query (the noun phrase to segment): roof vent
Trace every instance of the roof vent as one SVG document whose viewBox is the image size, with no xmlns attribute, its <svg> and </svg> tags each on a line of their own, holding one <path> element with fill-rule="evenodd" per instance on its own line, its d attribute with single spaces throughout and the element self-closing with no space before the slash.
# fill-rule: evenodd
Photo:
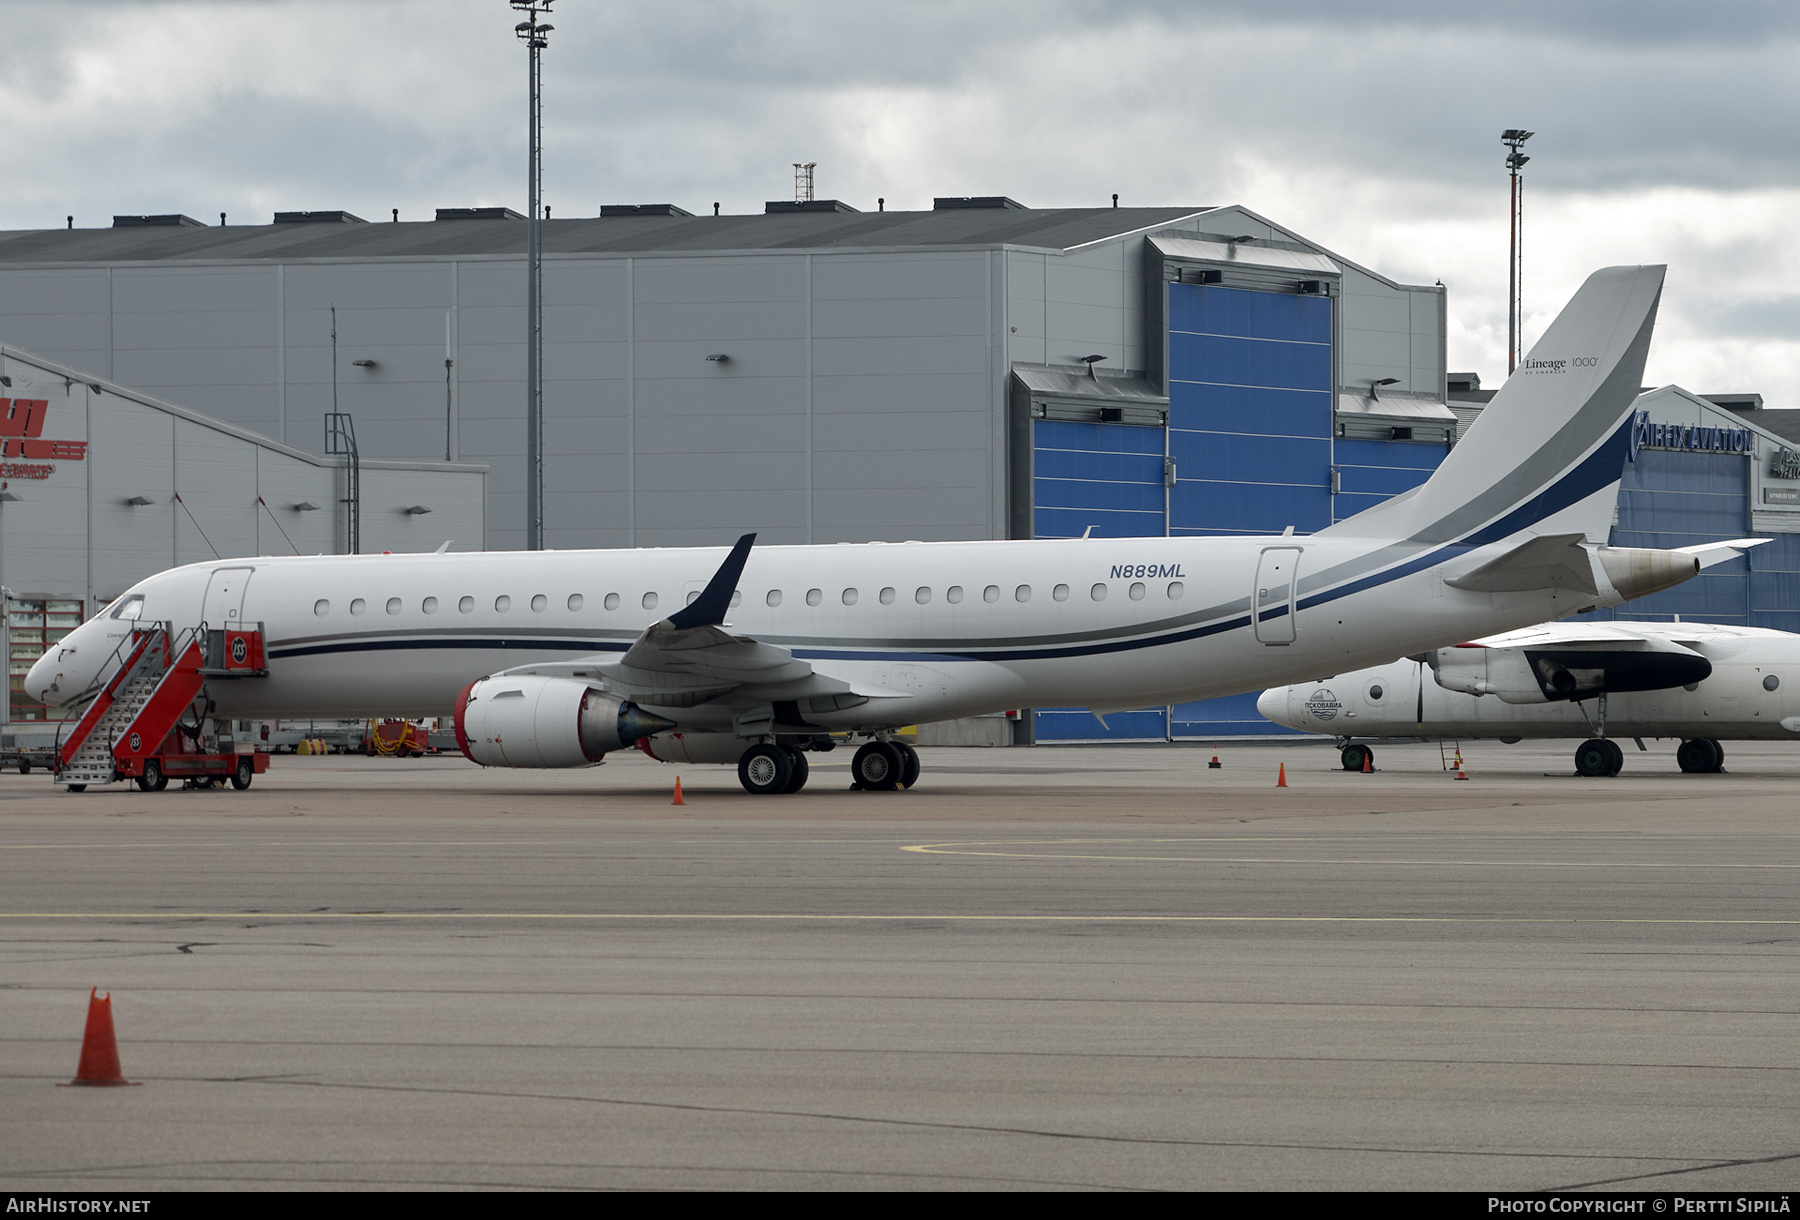
<svg viewBox="0 0 1800 1220">
<path fill-rule="evenodd" d="M 1739 413 L 1746 411 L 1759 410 L 1763 408 L 1763 396 L 1759 393 L 1735 393 L 1731 394 L 1704 394 L 1699 397 L 1717 406 Z"/>
<path fill-rule="evenodd" d="M 526 219 L 523 215 L 505 207 L 481 207 L 477 208 L 438 208 L 435 212 L 435 220 L 493 220 L 497 219 L 518 220 Z"/>
<path fill-rule="evenodd" d="M 313 223 L 363 224 L 368 223 L 362 218 L 343 210 L 322 210 L 318 211 L 301 211 L 279 212 L 274 214 L 274 224 Z"/>
<path fill-rule="evenodd" d="M 936 197 L 933 202 L 933 210 L 995 209 L 1026 210 L 1024 205 L 1008 197 L 1000 196 L 987 196 L 985 197 Z"/>
<path fill-rule="evenodd" d="M 114 215 L 113 220 L 113 227 L 143 227 L 160 226 L 183 227 L 208 227 L 204 223 L 182 214 L 160 214 L 156 215 Z"/>
<path fill-rule="evenodd" d="M 656 204 L 602 205 L 600 212 L 601 218 L 642 216 L 690 217 L 694 214 L 674 204 Z"/>
<path fill-rule="evenodd" d="M 825 200 L 770 201 L 765 203 L 765 214 L 794 213 L 858 213 L 859 210 L 839 200 L 829 199 Z"/>
</svg>

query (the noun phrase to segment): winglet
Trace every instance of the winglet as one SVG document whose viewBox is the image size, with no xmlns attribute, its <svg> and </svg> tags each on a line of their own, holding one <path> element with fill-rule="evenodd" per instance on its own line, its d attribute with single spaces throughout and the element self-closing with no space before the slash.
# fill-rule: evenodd
<svg viewBox="0 0 1800 1220">
<path fill-rule="evenodd" d="M 697 599 L 668 618 L 669 623 L 678 630 L 722 624 L 756 536 L 752 533 L 741 536 L 726 559 Z"/>
</svg>

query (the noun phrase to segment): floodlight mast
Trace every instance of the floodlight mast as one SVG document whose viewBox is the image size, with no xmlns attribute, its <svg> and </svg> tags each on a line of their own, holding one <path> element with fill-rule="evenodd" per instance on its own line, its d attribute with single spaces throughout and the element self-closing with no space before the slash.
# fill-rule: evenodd
<svg viewBox="0 0 1800 1220">
<path fill-rule="evenodd" d="M 540 209 L 541 195 L 541 97 L 540 52 L 547 47 L 547 35 L 555 28 L 538 20 L 550 14 L 554 0 L 508 0 L 512 8 L 528 18 L 515 26 L 515 34 L 529 51 L 529 180 L 527 274 L 527 392 L 526 549 L 543 550 L 542 338 L 541 245 Z"/>
<path fill-rule="evenodd" d="M 1522 153 L 1521 147 L 1536 133 L 1521 129 L 1506 129 L 1502 134 L 1502 141 L 1510 150 L 1505 163 L 1510 172 L 1509 204 L 1510 216 L 1509 285 L 1509 323 L 1508 370 L 1509 376 L 1515 369 L 1522 345 L 1522 310 L 1521 299 L 1522 243 L 1521 221 L 1522 187 L 1520 170 L 1531 158 Z"/>
</svg>

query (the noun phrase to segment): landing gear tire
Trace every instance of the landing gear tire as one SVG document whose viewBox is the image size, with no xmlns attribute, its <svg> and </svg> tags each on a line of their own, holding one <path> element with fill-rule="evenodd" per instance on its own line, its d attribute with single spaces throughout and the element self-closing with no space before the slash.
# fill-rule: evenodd
<svg viewBox="0 0 1800 1220">
<path fill-rule="evenodd" d="M 235 789 L 242 791 L 250 787 L 254 776 L 254 766 L 252 760 L 247 756 L 242 756 L 239 760 L 230 782 Z"/>
<path fill-rule="evenodd" d="M 747 792 L 760 796 L 784 793 L 793 776 L 793 766 L 787 751 L 780 747 L 764 743 L 752 746 L 739 758 L 738 771 L 741 784 Z"/>
<path fill-rule="evenodd" d="M 1614 742 L 1604 739 L 1591 739 L 1580 744 L 1575 753 L 1575 765 L 1578 774 L 1588 777 L 1608 777 L 1617 775 L 1623 766 L 1623 752 Z"/>
<path fill-rule="evenodd" d="M 1692 773 L 1718 773 L 1723 771 L 1724 750 L 1717 740 L 1703 739 L 1691 739 L 1684 742 L 1677 748 L 1676 758 L 1681 771 Z"/>
<path fill-rule="evenodd" d="M 809 777 L 809 763 L 803 752 L 797 749 L 788 748 L 787 752 L 792 768 L 791 775 L 787 785 L 783 790 L 784 794 L 793 794 L 799 792 L 805 785 Z"/>
<path fill-rule="evenodd" d="M 1345 771 L 1359 773 L 1364 770 L 1365 759 L 1372 766 L 1373 750 L 1364 745 L 1352 744 L 1343 748 L 1340 756 L 1342 767 Z"/>
<path fill-rule="evenodd" d="M 858 789 L 892 791 L 903 782 L 904 762 L 899 748 L 888 742 L 872 741 L 859 748 L 852 761 L 853 786 Z"/>
<path fill-rule="evenodd" d="M 902 760 L 902 768 L 899 782 L 904 789 L 909 789 L 915 785 L 921 772 L 921 762 L 916 749 L 908 743 L 891 743 L 900 752 Z"/>
</svg>

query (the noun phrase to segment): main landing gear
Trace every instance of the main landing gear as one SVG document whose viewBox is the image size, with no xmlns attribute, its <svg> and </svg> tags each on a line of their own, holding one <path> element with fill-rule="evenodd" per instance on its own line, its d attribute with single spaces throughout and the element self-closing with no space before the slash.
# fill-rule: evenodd
<svg viewBox="0 0 1800 1220">
<path fill-rule="evenodd" d="M 1373 750 L 1364 744 L 1353 743 L 1343 746 L 1340 756 L 1342 767 L 1345 771 L 1362 773 L 1367 766 L 1372 769 Z"/>
<path fill-rule="evenodd" d="M 1718 773 L 1723 771 L 1723 750 L 1719 741 L 1707 739 L 1691 739 L 1682 742 L 1676 753 L 1676 758 L 1681 771 L 1689 773 Z"/>
<path fill-rule="evenodd" d="M 792 794 L 800 791 L 808 781 L 810 767 L 805 752 L 794 746 L 765 742 L 748 747 L 738 759 L 739 782 L 747 792 L 758 795 Z M 859 790 L 888 791 L 910 788 L 917 782 L 921 769 L 919 755 L 913 746 L 896 741 L 873 740 L 866 743 L 854 755 L 851 767 L 852 787 Z M 814 748 L 828 748 L 828 742 Z"/>
<path fill-rule="evenodd" d="M 1575 754 L 1575 766 L 1578 774 L 1588 777 L 1615 777 L 1622 769 L 1624 758 L 1622 749 L 1612 739 L 1594 738 L 1581 743 Z"/>
<path fill-rule="evenodd" d="M 886 791 L 910 788 L 916 783 L 920 773 L 920 761 L 916 749 L 905 743 L 878 740 L 867 743 L 858 750 L 852 761 L 852 787 L 859 790 Z"/>
<path fill-rule="evenodd" d="M 798 792 L 806 783 L 810 768 L 804 753 L 792 747 L 763 743 L 751 747 L 739 758 L 738 769 L 740 782 L 747 792 L 759 795 L 789 794 Z"/>
</svg>

